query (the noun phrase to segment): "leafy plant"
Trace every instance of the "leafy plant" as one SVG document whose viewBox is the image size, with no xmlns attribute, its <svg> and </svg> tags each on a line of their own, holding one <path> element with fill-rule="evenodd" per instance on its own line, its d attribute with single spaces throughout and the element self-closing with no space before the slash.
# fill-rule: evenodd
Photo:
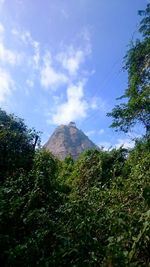
<svg viewBox="0 0 150 267">
<path fill-rule="evenodd" d="M 132 127 L 136 124 L 139 123 L 143 125 L 146 131 L 146 134 L 149 138 L 150 132 L 150 96 L 149 98 L 150 92 L 150 4 L 148 4 L 145 11 L 140 11 L 139 14 L 144 17 L 141 21 L 139 31 L 142 35 L 141 39 L 136 41 L 134 44 L 132 41 L 131 47 L 127 53 L 125 59 L 125 64 L 124 68 L 128 73 L 128 87 L 125 91 L 124 95 L 119 98 L 120 100 L 126 98 L 126 102 L 115 106 L 111 113 L 107 114 L 113 118 L 113 122 L 111 126 L 117 129 L 122 130 L 126 132 Z"/>
</svg>

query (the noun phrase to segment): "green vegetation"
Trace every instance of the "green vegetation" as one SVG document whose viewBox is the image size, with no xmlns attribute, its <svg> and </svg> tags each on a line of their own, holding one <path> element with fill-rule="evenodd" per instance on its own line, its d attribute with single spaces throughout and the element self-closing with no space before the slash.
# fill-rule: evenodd
<svg viewBox="0 0 150 267">
<path fill-rule="evenodd" d="M 149 266 L 150 262 L 149 254 L 150 242 L 150 185 L 149 181 L 150 173 L 149 163 L 150 159 L 150 146 L 147 139 L 143 139 L 142 141 L 138 141 L 135 147 L 132 151 L 127 151 L 122 148 L 109 151 L 105 151 L 89 150 L 82 154 L 79 159 L 75 162 L 69 157 L 60 162 L 49 153 L 43 150 L 38 150 L 34 152 L 32 163 L 32 168 L 27 172 L 25 166 L 18 170 L 10 176 L 10 173 L 1 184 L 0 193 L 0 247 L 1 251 L 0 260 L 3 266 L 114 266 Z"/>
<path fill-rule="evenodd" d="M 4 111 L 0 109 L 0 181 L 4 180 L 5 178 L 6 177 L 15 175 L 15 172 L 22 168 L 23 168 L 24 171 L 29 171 L 32 167 L 32 162 L 34 155 L 35 148 L 38 142 L 39 137 L 35 130 L 33 129 L 28 129 L 27 127 L 22 120 L 18 118 L 13 115 L 9 115 Z"/>
<path fill-rule="evenodd" d="M 0 111 L 0 229 L 0 262 L 3 267 L 15 267 L 20 266 L 24 267 L 37 266 L 41 267 L 58 266 L 83 267 L 87 266 L 120 267 L 150 266 L 150 180 L 150 161 L 149 116 L 148 92 L 149 88 L 149 69 L 148 64 L 150 63 L 148 51 L 149 25 L 150 20 L 148 16 L 150 8 L 149 4 L 144 14 L 140 30 L 143 34 L 144 38 L 136 44 L 129 52 L 127 56 L 127 68 L 129 72 L 129 87 L 125 94 L 130 100 L 123 106 L 115 108 L 111 113 L 115 120 L 113 126 L 126 130 L 141 119 L 146 127 L 147 134 L 137 141 L 132 151 L 121 148 L 108 151 L 94 149 L 84 152 L 75 163 L 70 156 L 61 162 L 48 152 L 37 147 L 39 138 L 35 130 L 28 129 L 22 120 L 1 110 Z M 144 46 L 143 57 L 139 59 L 139 47 Z M 135 110 L 135 97 L 137 97 L 137 105 Z"/>
<path fill-rule="evenodd" d="M 144 17 L 141 21 L 139 31 L 142 35 L 141 39 L 136 41 L 134 44 L 133 41 L 131 47 L 127 53 L 125 59 L 125 65 L 124 69 L 128 72 L 128 87 L 125 91 L 124 95 L 118 99 L 126 98 L 127 100 L 114 108 L 111 113 L 107 114 L 113 118 L 112 127 L 122 130 L 126 132 L 132 127 L 136 124 L 139 123 L 143 125 L 146 131 L 146 135 L 150 135 L 150 4 L 148 4 L 145 11 L 139 11 L 139 14 Z"/>
</svg>

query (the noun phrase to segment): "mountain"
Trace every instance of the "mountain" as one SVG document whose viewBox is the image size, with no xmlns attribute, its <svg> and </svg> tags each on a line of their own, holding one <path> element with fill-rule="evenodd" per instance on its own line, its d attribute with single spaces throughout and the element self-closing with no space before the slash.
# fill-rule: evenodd
<svg viewBox="0 0 150 267">
<path fill-rule="evenodd" d="M 71 122 L 67 125 L 61 125 L 55 129 L 55 130 L 47 142 L 44 146 L 45 149 L 51 152 L 57 157 L 62 160 L 68 155 L 70 155 L 75 159 L 77 159 L 81 152 L 82 152 L 90 148 L 98 148 L 82 131 L 77 128 L 74 122 Z"/>
</svg>

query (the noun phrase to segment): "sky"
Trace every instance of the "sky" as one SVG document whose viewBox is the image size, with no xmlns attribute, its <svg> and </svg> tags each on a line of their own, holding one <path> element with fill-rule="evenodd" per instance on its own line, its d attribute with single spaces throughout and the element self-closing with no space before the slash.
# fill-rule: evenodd
<svg viewBox="0 0 150 267">
<path fill-rule="evenodd" d="M 116 98 L 122 95 L 127 87 L 128 81 L 127 73 L 123 71 L 124 57 L 129 47 L 130 42 L 138 37 L 138 27 L 140 20 L 138 14 L 138 10 L 146 9 L 147 0 L 42 0 L 0 0 L 0 107 L 8 112 L 24 119 L 27 126 L 32 127 L 41 132 L 42 145 L 46 142 L 57 126 L 61 124 L 67 124 L 71 121 L 75 122 L 77 127 L 83 131 L 94 143 L 107 149 L 111 147 L 118 147 L 123 144 L 126 147 L 132 147 L 133 143 L 132 139 L 141 134 L 139 129 L 133 132 L 127 134 L 116 132 L 109 127 L 113 120 L 105 115 L 117 104 Z"/>
</svg>

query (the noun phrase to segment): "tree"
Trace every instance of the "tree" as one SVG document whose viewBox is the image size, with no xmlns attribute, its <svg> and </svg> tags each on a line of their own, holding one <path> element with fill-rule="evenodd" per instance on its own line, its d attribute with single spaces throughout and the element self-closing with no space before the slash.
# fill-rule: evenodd
<svg viewBox="0 0 150 267">
<path fill-rule="evenodd" d="M 115 106 L 111 113 L 106 114 L 113 118 L 113 124 L 110 126 L 123 131 L 126 132 L 132 127 L 136 124 L 139 123 L 143 125 L 146 131 L 146 135 L 149 136 L 150 132 L 150 4 L 148 4 L 145 11 L 139 11 L 139 15 L 144 17 L 141 21 L 139 31 L 142 36 L 140 40 L 136 40 L 136 42 L 132 43 L 131 47 L 127 53 L 125 57 L 125 64 L 124 68 L 128 73 L 128 87 L 125 91 L 124 95 L 117 99 L 127 98 L 126 102 Z"/>
<path fill-rule="evenodd" d="M 150 243 L 150 226 L 149 222 L 150 218 L 150 188 L 149 184 L 150 170 L 149 162 L 150 160 L 149 146 L 146 139 L 137 143 L 134 149 L 131 150 L 123 165 L 124 158 L 121 152 L 113 150 L 108 153 L 111 155 L 102 154 L 95 151 L 88 151 L 81 156 L 80 161 L 80 166 L 81 179 L 89 178 L 88 185 L 84 194 L 74 194 L 62 209 L 62 216 L 64 223 L 64 237 L 66 235 L 66 239 L 64 238 L 64 244 L 60 252 L 60 264 L 57 266 L 100 266 L 104 267 L 113 266 L 119 267 L 130 266 L 150 266 L 150 259 L 149 255 Z M 114 177 L 109 185 L 100 187 L 95 180 L 103 170 L 104 175 L 109 175 L 108 169 L 115 171 Z M 100 155 L 103 156 L 104 170 L 103 165 L 99 173 L 98 172 Z M 121 166 L 129 170 L 125 178 L 120 171 Z M 91 168 L 94 163 L 94 169 Z M 115 161 L 115 155 L 117 156 Z"/>
<path fill-rule="evenodd" d="M 0 222 L 1 220 L 0 229 L 0 261 L 2 266 L 6 267 L 10 266 L 14 267 L 19 266 L 57 266 L 54 261 L 57 261 L 56 252 L 56 248 L 60 243 L 62 229 L 60 233 L 61 223 L 59 223 L 59 214 L 58 207 L 63 204 L 64 195 L 59 185 L 56 180 L 57 168 L 57 163 L 52 155 L 48 152 L 42 150 L 36 152 L 34 157 L 32 170 L 27 174 L 23 173 L 12 178 L 6 179 L 0 189 Z"/>
<path fill-rule="evenodd" d="M 127 151 L 123 148 L 122 147 L 118 149 L 113 149 L 110 151 L 106 151 L 94 149 L 88 150 L 81 154 L 81 155 L 74 165 L 74 168 L 70 176 L 70 181 L 72 181 L 72 187 L 81 193 L 85 192 L 94 185 L 98 187 L 98 188 L 104 186 L 108 186 L 114 178 L 118 176 L 123 175 L 124 171 L 124 167 L 126 160 Z"/>
<path fill-rule="evenodd" d="M 69 190 L 70 185 L 70 181 L 69 179 L 74 169 L 74 161 L 72 157 L 70 156 L 72 155 L 68 155 L 63 161 L 59 161 L 59 174 L 57 179 L 59 183 L 65 186 L 66 186 L 66 190 Z"/>
<path fill-rule="evenodd" d="M 10 175 L 13 175 L 17 170 L 21 168 L 27 171 L 31 169 L 32 164 L 32 160 L 34 155 L 36 145 L 39 138 L 38 133 L 33 129 L 28 129 L 23 120 L 11 114 L 8 114 L 4 111 L 0 109 L 0 178 L 1 182 L 3 180 Z"/>
</svg>

